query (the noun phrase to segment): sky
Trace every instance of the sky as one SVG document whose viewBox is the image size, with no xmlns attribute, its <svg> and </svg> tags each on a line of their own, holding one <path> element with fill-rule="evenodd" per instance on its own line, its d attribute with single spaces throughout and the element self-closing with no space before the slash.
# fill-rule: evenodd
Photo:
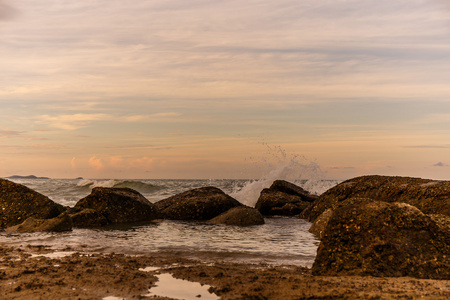
<svg viewBox="0 0 450 300">
<path fill-rule="evenodd" d="M 300 160 L 300 165 L 317 164 L 326 178 L 342 179 L 371 174 L 409 176 L 437 179 L 450 179 L 450 2 L 443 0 L 276 0 L 222 0 L 140 0 L 130 1 L 108 0 L 0 0 L 0 176 L 32 174 L 57 178 L 256 178 L 262 173 L 261 164 L 272 163 L 276 165 Z"/>
</svg>

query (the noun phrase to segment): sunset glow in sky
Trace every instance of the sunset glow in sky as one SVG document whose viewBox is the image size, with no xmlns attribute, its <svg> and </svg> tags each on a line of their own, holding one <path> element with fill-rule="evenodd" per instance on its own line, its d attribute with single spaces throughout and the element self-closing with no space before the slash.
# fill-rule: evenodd
<svg viewBox="0 0 450 300">
<path fill-rule="evenodd" d="M 342 179 L 369 174 L 414 176 L 437 179 L 450 179 L 450 2 L 443 0 L 332 0 L 250 0 L 246 1 L 228 0 L 137 0 L 133 1 L 103 0 L 0 0 L 0 176 L 32 174 L 60 178 L 258 178 L 260 170 L 253 165 L 255 161 L 267 159 L 267 147 L 278 147 L 290 155 L 300 155 L 318 164 L 328 178 Z"/>
</svg>

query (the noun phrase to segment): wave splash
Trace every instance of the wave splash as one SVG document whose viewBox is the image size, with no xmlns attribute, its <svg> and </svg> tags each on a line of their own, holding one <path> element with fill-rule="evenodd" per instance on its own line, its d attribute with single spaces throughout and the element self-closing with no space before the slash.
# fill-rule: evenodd
<svg viewBox="0 0 450 300">
<path fill-rule="evenodd" d="M 263 143 L 267 148 L 267 152 L 266 156 L 259 159 L 255 164 L 259 165 L 262 170 L 262 175 L 260 179 L 248 181 L 243 187 L 236 188 L 230 195 L 245 205 L 254 207 L 262 190 L 269 187 L 276 180 L 285 180 L 301 187 L 313 194 L 319 195 L 338 183 L 340 181 L 332 180 L 326 180 L 324 173 L 316 162 L 309 160 L 305 157 L 297 154 L 289 154 L 279 146 L 273 146 Z"/>
</svg>

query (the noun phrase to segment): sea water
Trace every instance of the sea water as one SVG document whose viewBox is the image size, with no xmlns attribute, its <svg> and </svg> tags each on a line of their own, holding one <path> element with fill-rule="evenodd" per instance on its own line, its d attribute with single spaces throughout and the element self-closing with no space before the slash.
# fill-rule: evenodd
<svg viewBox="0 0 450 300">
<path fill-rule="evenodd" d="M 277 265 L 286 264 L 310 267 L 314 260 L 319 242 L 308 230 L 311 224 L 304 220 L 296 218 L 276 217 L 265 219 L 265 225 L 244 227 L 220 225 L 201 222 L 193 222 L 165 220 L 143 225 L 120 225 L 91 229 L 80 229 L 76 228 L 69 232 L 57 233 L 30 233 L 20 234 L 0 232 L 0 243 L 18 246 L 43 245 L 57 251 L 69 248 L 73 251 L 110 252 L 138 255 L 143 255 L 161 252 L 209 261 L 218 261 L 265 263 Z M 285 167 L 275 168 L 265 176 L 258 180 L 149 180 L 128 180 L 108 179 L 100 180 L 78 179 L 12 179 L 17 183 L 22 184 L 47 196 L 54 201 L 65 206 L 73 207 L 81 199 L 89 194 L 94 187 L 128 187 L 136 190 L 153 203 L 182 192 L 199 187 L 214 186 L 221 189 L 244 204 L 254 206 L 262 189 L 270 186 L 275 179 L 286 179 L 315 194 L 320 194 L 339 182 L 320 179 L 305 179 L 300 176 L 295 179 L 291 162 Z"/>
</svg>

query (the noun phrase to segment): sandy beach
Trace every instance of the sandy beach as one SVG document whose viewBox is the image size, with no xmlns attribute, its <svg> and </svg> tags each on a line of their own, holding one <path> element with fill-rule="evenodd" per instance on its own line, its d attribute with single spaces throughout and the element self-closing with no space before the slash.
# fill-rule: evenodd
<svg viewBox="0 0 450 300">
<path fill-rule="evenodd" d="M 34 246 L 26 246 L 19 248 L 0 247 L 0 293 L 3 299 L 176 299 L 159 295 L 148 296 L 159 283 L 157 275 L 170 274 L 175 278 L 187 280 L 205 285 L 205 293 L 197 295 L 197 299 L 217 295 L 217 299 L 433 299 L 448 299 L 450 295 L 450 280 L 422 280 L 411 278 L 337 277 L 312 276 L 309 269 L 295 266 L 273 266 L 261 264 L 240 264 L 200 261 L 159 253 L 148 256 L 126 256 L 121 254 L 89 253 L 77 252 L 71 249 L 56 253 L 49 251 L 44 247 Z M 215 293 L 210 295 L 206 290 Z"/>
</svg>

